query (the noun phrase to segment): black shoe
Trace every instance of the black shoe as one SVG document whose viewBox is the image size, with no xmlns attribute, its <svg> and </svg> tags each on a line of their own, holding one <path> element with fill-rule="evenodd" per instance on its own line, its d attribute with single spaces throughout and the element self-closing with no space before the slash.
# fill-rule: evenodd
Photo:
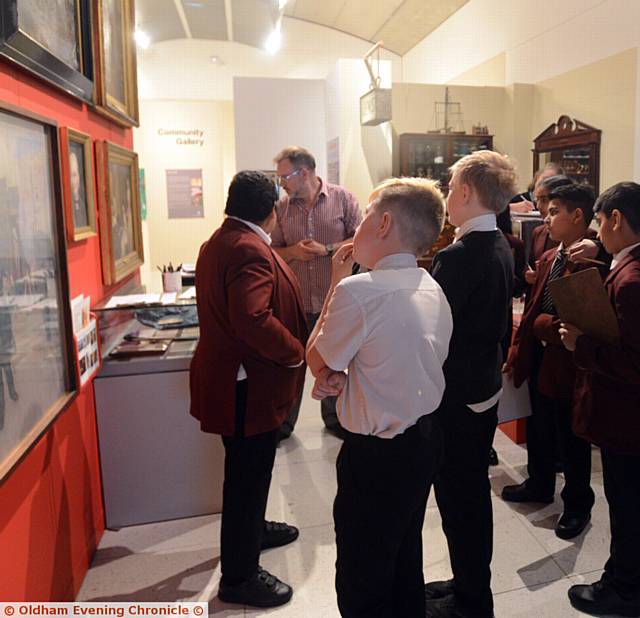
<svg viewBox="0 0 640 618">
<path fill-rule="evenodd" d="M 222 602 L 241 604 L 256 607 L 274 607 L 286 604 L 291 599 L 293 592 L 292 588 L 259 566 L 256 574 L 247 581 L 234 585 L 230 585 L 220 582 L 218 597 Z"/>
<path fill-rule="evenodd" d="M 440 598 L 431 599 L 426 602 L 426 618 L 493 618 L 493 611 L 483 612 L 480 610 L 463 607 L 454 594 L 450 594 Z"/>
<path fill-rule="evenodd" d="M 293 430 L 292 428 L 287 427 L 283 426 L 282 425 L 278 431 L 277 438 L 278 445 L 279 444 L 283 441 L 291 437 Z"/>
<path fill-rule="evenodd" d="M 554 500 L 553 496 L 545 496 L 534 491 L 528 486 L 526 481 L 517 485 L 513 485 L 505 486 L 502 490 L 501 496 L 503 500 L 510 502 L 537 502 L 547 504 L 551 504 Z"/>
<path fill-rule="evenodd" d="M 563 512 L 559 519 L 555 528 L 555 535 L 562 539 L 568 540 L 577 536 L 585 529 L 591 518 L 591 513 L 577 513 Z"/>
<path fill-rule="evenodd" d="M 493 447 L 490 448 L 488 459 L 489 465 L 490 466 L 495 466 L 499 465 L 499 463 L 497 453 Z"/>
<path fill-rule="evenodd" d="M 629 617 L 640 617 L 640 595 L 633 601 L 625 600 L 609 585 L 600 580 L 591 585 L 575 585 L 570 587 L 568 594 L 571 605 L 576 609 L 584 613 L 597 616 L 606 615 L 615 615 Z"/>
<path fill-rule="evenodd" d="M 299 535 L 299 530 L 295 527 L 282 522 L 265 521 L 261 545 L 261 550 L 282 546 L 290 543 L 296 540 Z"/>
<path fill-rule="evenodd" d="M 335 425 L 325 426 L 326 430 L 334 436 L 342 440 L 346 439 L 345 438 L 347 433 L 343 427 L 338 424 Z"/>
<path fill-rule="evenodd" d="M 439 599 L 454 593 L 454 579 L 444 580 L 429 582 L 425 584 L 425 599 L 428 601 L 434 599 Z"/>
</svg>

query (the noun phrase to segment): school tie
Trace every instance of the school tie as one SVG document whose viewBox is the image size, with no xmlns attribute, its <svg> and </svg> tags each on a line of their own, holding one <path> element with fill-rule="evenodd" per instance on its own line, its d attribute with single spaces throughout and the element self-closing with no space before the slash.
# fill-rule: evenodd
<svg viewBox="0 0 640 618">
<path fill-rule="evenodd" d="M 557 315 L 551 294 L 549 288 L 548 283 L 560 277 L 565 269 L 567 261 L 567 256 L 564 251 L 559 250 L 556 255 L 552 265 L 550 273 L 545 286 L 541 308 L 542 313 Z"/>
</svg>

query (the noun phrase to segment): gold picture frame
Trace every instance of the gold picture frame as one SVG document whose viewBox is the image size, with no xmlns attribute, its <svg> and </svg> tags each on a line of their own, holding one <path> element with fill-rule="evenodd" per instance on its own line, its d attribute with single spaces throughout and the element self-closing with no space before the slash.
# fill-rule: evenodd
<svg viewBox="0 0 640 618">
<path fill-rule="evenodd" d="M 95 207 L 95 197 L 93 166 L 93 152 L 91 136 L 64 126 L 60 131 L 61 161 L 66 233 L 68 242 L 77 242 L 97 234 Z"/>
<path fill-rule="evenodd" d="M 134 38 L 135 18 L 135 0 L 93 0 L 94 30 L 94 42 L 95 108 L 97 112 L 126 127 L 139 126 L 136 49 Z"/>
<path fill-rule="evenodd" d="M 96 150 L 99 221 L 103 281 L 107 285 L 117 284 L 142 265 L 144 261 L 140 207 L 138 157 L 136 153 L 106 141 L 98 141 L 95 146 Z"/>
</svg>

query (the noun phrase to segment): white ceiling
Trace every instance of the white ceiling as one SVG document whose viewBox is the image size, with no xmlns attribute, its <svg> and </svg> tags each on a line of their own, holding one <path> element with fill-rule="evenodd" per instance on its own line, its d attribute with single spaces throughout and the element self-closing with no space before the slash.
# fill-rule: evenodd
<svg viewBox="0 0 640 618">
<path fill-rule="evenodd" d="M 384 41 L 384 48 L 402 56 L 430 33 L 469 0 L 288 0 L 284 10 L 284 15 L 335 29 L 371 42 Z M 279 16 L 278 0 L 136 0 L 136 25 L 148 34 L 153 42 L 178 38 L 196 38 L 234 41 L 261 48 Z"/>
</svg>

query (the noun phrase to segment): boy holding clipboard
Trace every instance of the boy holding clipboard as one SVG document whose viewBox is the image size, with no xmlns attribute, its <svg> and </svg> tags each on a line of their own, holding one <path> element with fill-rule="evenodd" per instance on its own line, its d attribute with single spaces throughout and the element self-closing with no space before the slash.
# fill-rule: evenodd
<svg viewBox="0 0 640 618">
<path fill-rule="evenodd" d="M 619 344 L 611 343 L 583 334 L 575 325 L 563 324 L 559 332 L 564 345 L 570 351 L 579 370 L 576 381 L 573 427 L 575 432 L 601 448 L 605 494 L 609 504 L 611 533 L 611 551 L 601 579 L 591 585 L 573 585 L 568 592 L 571 603 L 577 610 L 594 615 L 615 614 L 626 616 L 640 616 L 640 485 L 640 262 L 640 184 L 625 182 L 614 185 L 599 197 L 594 208 L 600 228 L 599 236 L 606 250 L 613 255 L 610 272 L 605 281 L 605 287 L 617 317 L 620 336 Z"/>
<path fill-rule="evenodd" d="M 503 487 L 502 498 L 506 501 L 552 503 L 555 491 L 555 443 L 559 443 L 565 478 L 565 484 L 561 494 L 564 510 L 555 527 L 556 536 L 567 540 L 578 536 L 589 523 L 595 496 L 590 486 L 591 466 L 591 448 L 589 443 L 574 434 L 571 427 L 572 405 L 576 368 L 571 354 L 563 347 L 559 331 L 561 321 L 549 285 L 572 272 L 592 267 L 592 263 L 578 264 L 569 261 L 569 248 L 584 239 L 593 216 L 594 193 L 589 186 L 573 184 L 556 188 L 549 196 L 550 201 L 545 223 L 551 239 L 560 242 L 559 247 L 548 250 L 539 260 L 538 275 L 506 363 L 505 373 L 511 374 L 516 388 L 528 379 L 534 391 L 533 413 L 528 426 L 528 479 L 520 484 Z"/>
</svg>

